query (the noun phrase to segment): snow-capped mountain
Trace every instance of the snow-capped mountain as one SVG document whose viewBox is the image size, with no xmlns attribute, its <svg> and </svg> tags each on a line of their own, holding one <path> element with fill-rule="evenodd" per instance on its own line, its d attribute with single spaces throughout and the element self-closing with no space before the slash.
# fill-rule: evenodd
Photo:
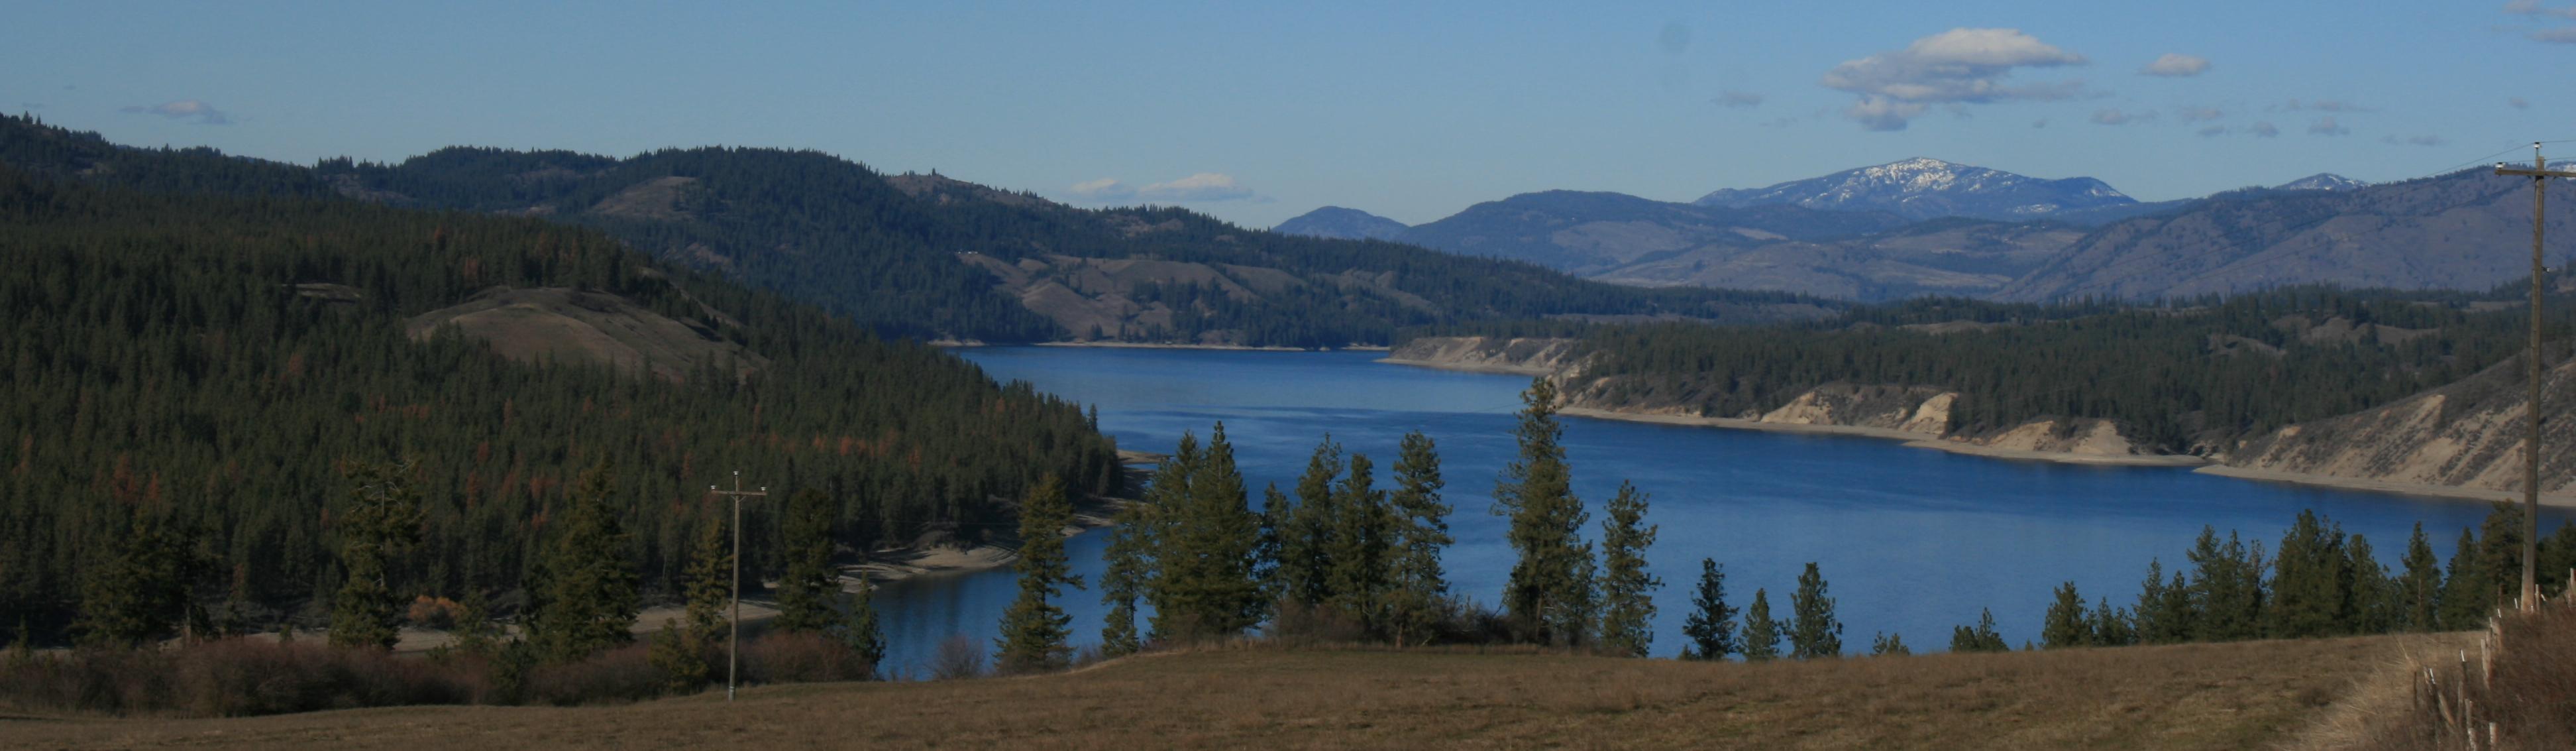
<svg viewBox="0 0 2576 751">
<path fill-rule="evenodd" d="M 1333 206 L 1325 206 L 1283 222 L 1271 229 L 1278 233 L 1337 239 L 1363 239 L 1390 240 L 1408 228 L 1406 224 L 1359 210 Z"/>
<path fill-rule="evenodd" d="M 2351 190 L 2366 187 L 2369 183 L 2330 173 L 2320 173 L 2276 186 L 2275 190 L 2314 190 L 2337 191 Z"/>
<path fill-rule="evenodd" d="M 2094 178 L 2043 179 L 1929 158 L 1916 158 L 1754 189 L 1721 189 L 1696 200 L 1698 205 L 1730 207 L 1786 204 L 1815 209 L 1855 211 L 1885 211 L 1915 220 L 1957 216 L 2006 221 L 2036 219 L 2064 211 L 2137 203 L 2133 199 Z"/>
</svg>

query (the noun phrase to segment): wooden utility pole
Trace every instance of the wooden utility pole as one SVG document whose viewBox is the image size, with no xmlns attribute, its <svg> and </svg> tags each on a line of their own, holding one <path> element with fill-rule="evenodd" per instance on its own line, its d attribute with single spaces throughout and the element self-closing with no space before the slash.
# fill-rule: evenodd
<svg viewBox="0 0 2576 751">
<path fill-rule="evenodd" d="M 2519 608 L 2526 612 L 2536 609 L 2540 600 L 2536 572 L 2542 434 L 2543 380 L 2546 374 L 2543 362 L 2543 305 L 2545 270 L 2543 236 L 2546 180 L 2552 177 L 2576 178 L 2576 172 L 2549 170 L 2538 143 L 2534 142 L 2534 167 L 2530 169 L 2509 168 L 2501 163 L 2496 165 L 2496 175 L 2530 176 L 2534 190 L 2534 213 L 2530 301 L 2529 367 L 2529 391 L 2526 409 L 2529 432 L 2525 447 L 2525 523 Z"/>
<path fill-rule="evenodd" d="M 733 539 L 731 627 L 728 648 L 727 697 L 729 702 L 735 698 L 738 664 L 740 625 L 740 590 L 741 504 L 744 497 L 766 497 L 765 486 L 756 491 L 741 491 L 740 471 L 736 470 L 733 474 L 734 490 L 726 491 L 710 485 L 710 494 L 730 496 L 732 500 L 732 535 Z"/>
</svg>

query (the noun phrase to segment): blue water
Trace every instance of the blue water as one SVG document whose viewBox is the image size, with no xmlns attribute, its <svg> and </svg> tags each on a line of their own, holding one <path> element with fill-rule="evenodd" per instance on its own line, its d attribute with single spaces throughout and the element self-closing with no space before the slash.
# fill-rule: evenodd
<svg viewBox="0 0 2576 751">
<path fill-rule="evenodd" d="M 1654 654 L 1674 655 L 1701 557 L 1715 558 L 1727 568 L 1730 601 L 1741 608 L 1759 587 L 1770 591 L 1779 614 L 1805 562 L 1818 562 L 1845 625 L 1845 649 L 1865 651 L 1873 632 L 1897 633 L 1918 652 L 1945 648 L 1950 630 L 1991 607 L 2008 642 L 2035 641 L 2053 586 L 2071 579 L 2086 596 L 2130 605 L 2151 557 L 2173 566 L 2205 524 L 2274 546 L 2299 509 L 2314 509 L 2369 539 L 2383 563 L 2395 566 L 2413 524 L 2420 521 L 2446 560 L 2460 531 L 2484 518 L 2487 504 L 2230 479 L 2173 468 L 2093 467 L 1963 456 L 1869 438 L 1803 435 L 1566 418 L 1564 439 L 1578 494 L 1596 509 L 1590 532 L 1598 537 L 1598 507 L 1624 478 L 1652 495 L 1648 521 L 1661 527 L 1649 564 L 1662 577 Z M 1379 461 L 1382 484 L 1402 434 L 1420 429 L 1439 443 L 1457 542 L 1444 557 L 1455 591 L 1495 603 L 1511 563 L 1502 519 L 1489 514 L 1494 479 L 1516 451 L 1511 434 L 1526 377 L 1449 372 L 1372 363 L 1377 352 L 1305 353 L 1016 347 L 961 350 L 996 378 L 1025 380 L 1062 397 L 1099 406 L 1101 427 L 1127 448 L 1168 453 L 1181 434 L 1224 422 L 1257 503 L 1264 482 L 1289 487 L 1324 434 Z M 939 641 L 962 633 L 988 649 L 1014 590 L 1012 573 L 992 571 L 891 583 L 880 593 L 894 673 L 921 675 Z M 1096 644 L 1104 612 L 1095 592 L 1078 590 L 1063 603 L 1074 616 L 1077 645 Z M 1069 541 L 1076 572 L 1096 581 L 1103 536 L 1092 532 Z M 2545 526 L 2563 524 L 2565 511 L 2547 511 Z"/>
</svg>

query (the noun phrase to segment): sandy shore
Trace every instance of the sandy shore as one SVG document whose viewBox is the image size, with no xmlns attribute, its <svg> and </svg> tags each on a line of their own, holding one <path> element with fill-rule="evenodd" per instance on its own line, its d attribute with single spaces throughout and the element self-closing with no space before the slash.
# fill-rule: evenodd
<svg viewBox="0 0 2576 751">
<path fill-rule="evenodd" d="M 2003 449 L 1947 440 L 1925 433 L 1873 427 L 1762 422 L 1753 420 L 1675 415 L 1634 414 L 1587 408 L 1565 408 L 1559 411 L 1568 416 L 1674 425 L 1739 429 L 1802 434 L 1843 435 L 1902 441 L 1908 446 L 1990 458 L 2111 466 L 2199 466 L 2207 462 L 2199 457 L 2170 455 L 2109 455 Z"/>
<path fill-rule="evenodd" d="M 1374 362 L 1384 364 L 1390 364 L 1446 370 L 1468 372 L 1536 376 L 1545 376 L 1555 372 L 1550 368 L 1493 364 L 1475 364 L 1396 358 L 1380 358 Z"/>
</svg>

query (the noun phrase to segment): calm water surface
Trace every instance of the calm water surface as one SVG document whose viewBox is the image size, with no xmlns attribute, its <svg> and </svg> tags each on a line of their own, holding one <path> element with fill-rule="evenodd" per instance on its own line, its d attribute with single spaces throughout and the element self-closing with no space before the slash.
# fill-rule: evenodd
<svg viewBox="0 0 2576 751">
<path fill-rule="evenodd" d="M 1598 538 L 1599 506 L 1624 478 L 1652 495 L 1648 521 L 1661 527 L 1648 561 L 1667 586 L 1658 592 L 1655 655 L 1675 654 L 1701 557 L 1725 564 L 1731 603 L 1743 607 L 1757 587 L 1769 590 L 1780 614 L 1805 562 L 1819 562 L 1844 625 L 1845 649 L 1865 651 L 1874 632 L 1898 633 L 1918 652 L 1945 648 L 1951 628 L 1991 607 L 2008 642 L 2035 640 L 2054 585 L 2072 579 L 2089 600 L 2107 594 L 2118 604 L 2132 603 L 2150 558 L 2174 565 L 2204 525 L 2237 530 L 2272 547 L 2300 509 L 2313 508 L 2370 539 L 2383 564 L 2396 565 L 2412 525 L 2421 521 L 2445 560 L 2461 529 L 2484 517 L 2483 503 L 2317 488 L 2216 477 L 2173 468 L 2090 467 L 1963 456 L 1868 438 L 1800 435 L 1567 418 L 1564 438 L 1578 493 L 1595 509 L 1589 533 Z M 1486 603 L 1497 601 L 1512 559 L 1502 536 L 1506 521 L 1489 513 L 1495 479 L 1516 450 L 1510 434 L 1526 377 L 1450 372 L 1372 363 L 1380 352 L 1301 353 L 1012 347 L 960 350 L 1000 380 L 1018 379 L 1100 409 L 1102 428 L 1126 447 L 1168 453 L 1181 434 L 1224 422 L 1257 503 L 1264 482 L 1289 487 L 1324 434 L 1378 461 L 1383 486 L 1403 433 L 1421 429 L 1439 443 L 1457 543 L 1444 556 L 1454 589 Z M 988 650 L 1015 589 L 1011 572 L 993 571 L 891 583 L 880 594 L 894 673 L 921 675 L 939 641 L 962 633 Z M 1104 612 L 1094 591 L 1066 597 L 1079 645 L 1096 644 Z M 1104 536 L 1092 532 L 1069 541 L 1075 571 L 1096 582 Z M 2565 512 L 2545 512 L 2548 527 L 2562 523 Z"/>
</svg>

